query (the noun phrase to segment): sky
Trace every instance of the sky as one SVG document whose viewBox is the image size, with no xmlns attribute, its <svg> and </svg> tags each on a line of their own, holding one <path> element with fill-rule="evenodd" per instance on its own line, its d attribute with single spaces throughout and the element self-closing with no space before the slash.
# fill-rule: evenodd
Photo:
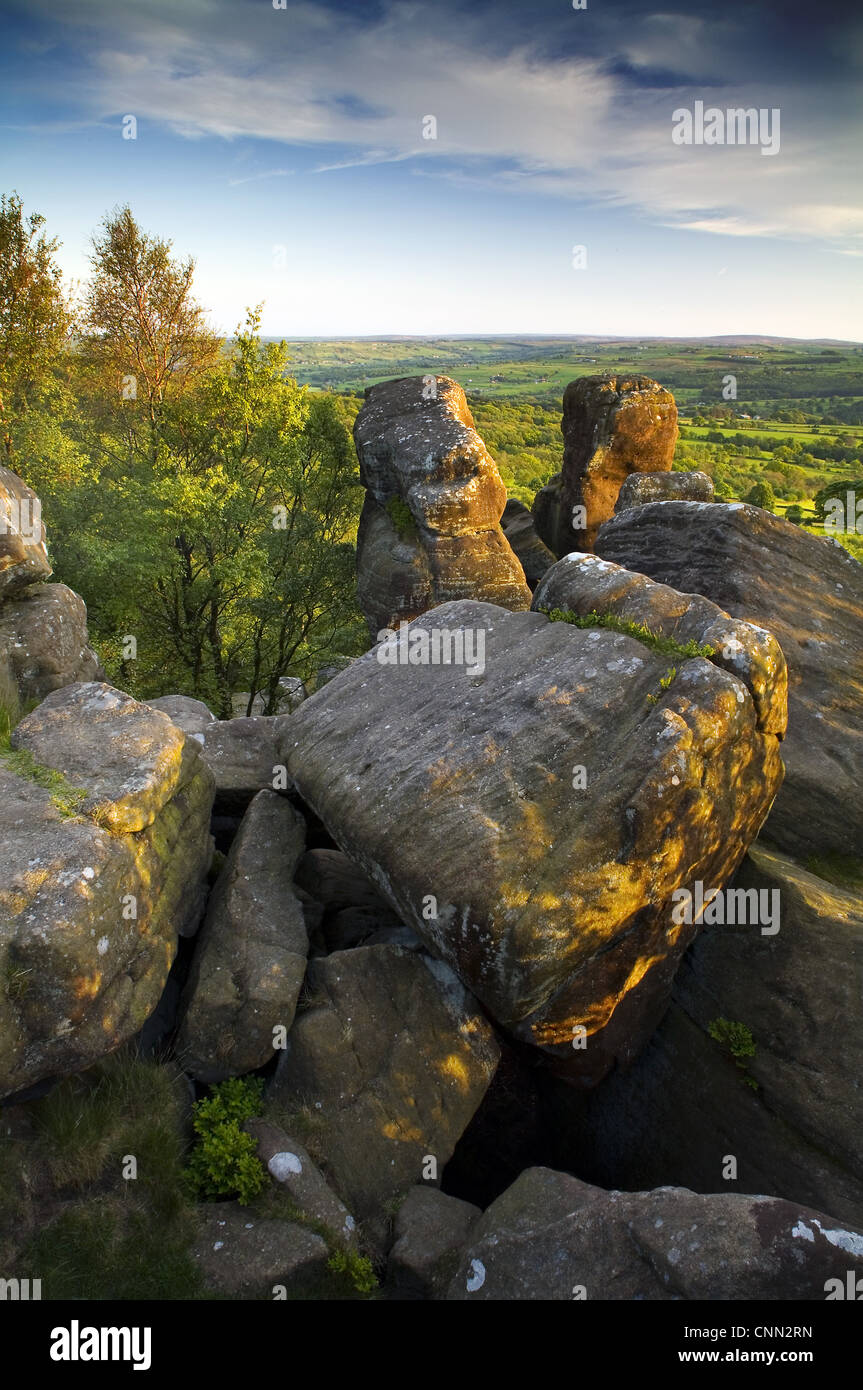
<svg viewBox="0 0 863 1390">
<path fill-rule="evenodd" d="M 265 334 L 299 336 L 514 334 L 697 336 L 741 333 L 863 339 L 863 6 L 856 0 L 638 0 L 473 0 L 334 0 L 0 0 L 0 190 L 16 191 L 61 242 L 58 259 L 71 279 L 86 278 L 91 239 L 106 213 L 127 202 L 141 225 L 196 261 L 195 292 L 221 332 L 232 333 L 248 307 L 263 302 Z M 722 112 L 741 107 L 764 113 L 753 143 L 699 143 L 695 104 Z M 692 115 L 691 144 L 673 138 L 686 133 L 682 111 Z"/>
</svg>

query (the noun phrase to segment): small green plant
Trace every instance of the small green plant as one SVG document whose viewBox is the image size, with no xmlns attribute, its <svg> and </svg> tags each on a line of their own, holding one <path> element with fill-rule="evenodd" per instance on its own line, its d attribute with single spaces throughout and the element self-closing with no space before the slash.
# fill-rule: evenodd
<svg viewBox="0 0 863 1390">
<path fill-rule="evenodd" d="M 715 654 L 715 649 L 707 644 L 701 645 L 691 638 L 685 645 L 653 631 L 643 624 L 624 619 L 615 614 L 603 614 L 593 611 L 585 615 L 578 615 L 570 610 L 552 609 L 541 609 L 550 622 L 565 622 L 579 629 L 602 628 L 632 637 L 657 652 L 666 655 L 675 655 L 685 658 L 703 657 L 710 660 Z"/>
<path fill-rule="evenodd" d="M 393 497 L 386 503 L 386 510 L 398 533 L 399 537 L 403 540 L 410 540 L 417 536 L 417 524 L 409 507 L 401 498 Z"/>
<path fill-rule="evenodd" d="M 370 1259 L 351 1250 L 337 1250 L 329 1258 L 328 1267 L 333 1273 L 349 1280 L 356 1291 L 361 1294 L 372 1293 L 379 1285 Z"/>
<path fill-rule="evenodd" d="M 741 1079 L 745 1085 L 754 1090 L 758 1089 L 756 1079 L 748 1072 L 747 1059 L 755 1056 L 756 1046 L 752 1033 L 745 1024 L 728 1020 L 720 1017 L 710 1022 L 707 1030 L 710 1037 L 722 1046 L 734 1060 L 737 1067 L 744 1073 Z"/>
<path fill-rule="evenodd" d="M 214 1087 L 210 1096 L 195 1103 L 193 1107 L 193 1126 L 196 1136 L 196 1143 L 189 1160 L 187 1175 L 192 1187 L 203 1196 L 212 1197 L 234 1196 L 245 1206 L 266 1187 L 266 1171 L 258 1158 L 256 1141 L 241 1128 L 242 1121 L 262 1113 L 263 1081 L 259 1078 L 232 1078 Z"/>
</svg>

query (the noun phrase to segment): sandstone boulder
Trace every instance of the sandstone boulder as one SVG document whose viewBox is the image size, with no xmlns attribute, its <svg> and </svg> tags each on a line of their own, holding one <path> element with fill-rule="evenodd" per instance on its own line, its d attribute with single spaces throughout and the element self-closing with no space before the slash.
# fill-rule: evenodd
<svg viewBox="0 0 863 1390">
<path fill-rule="evenodd" d="M 733 925 L 705 926 L 684 960 L 674 984 L 672 1004 L 648 1047 L 629 1072 L 610 1077 L 582 1109 L 573 1110 L 571 1091 L 560 1087 L 549 1099 L 552 1128 L 563 1140 L 555 1160 L 607 1185 L 624 1186 L 672 1182 L 704 1191 L 758 1191 L 825 1209 L 841 1221 L 863 1226 L 863 1167 L 859 1139 L 863 1121 L 863 898 L 810 874 L 785 857 L 756 844 L 735 879 L 735 889 L 771 896 L 780 909 L 779 930 L 772 934 Z M 747 1045 L 737 1048 L 727 1025 L 734 1025 Z"/>
<path fill-rule="evenodd" d="M 208 831 L 214 784 L 194 741 L 185 741 L 168 719 L 99 684 L 54 693 L 47 711 L 38 708 L 15 731 L 16 751 L 0 755 L 0 1097 L 21 1091 L 46 1078 L 83 1069 L 137 1033 L 159 1004 L 176 950 L 178 935 L 196 930 L 213 845 Z M 42 741 L 48 723 L 56 728 L 56 743 Z M 102 813 L 98 823 L 85 811 L 89 806 Z M 90 737 L 89 720 L 99 729 L 99 738 Z M 76 727 L 79 746 L 69 735 Z"/>
<path fill-rule="evenodd" d="M 574 550 L 592 551 L 599 526 L 612 515 L 622 485 L 629 475 L 670 471 L 677 437 L 677 410 L 672 394 L 649 377 L 639 375 L 628 377 L 607 374 L 580 378 L 567 386 L 563 400 L 564 459 L 559 481 L 553 480 L 535 500 L 534 513 L 538 535 L 559 557 Z M 574 512 L 574 507 L 584 508 L 584 514 Z"/>
<path fill-rule="evenodd" d="M 255 794 L 263 789 L 288 790 L 281 784 L 279 743 L 290 716 L 261 716 L 213 721 L 203 729 L 203 758 L 214 774 L 216 785 L 216 809 L 219 814 L 243 813 Z"/>
<path fill-rule="evenodd" d="M 780 643 L 787 662 L 789 685 L 789 728 L 783 751 L 786 768 L 785 781 L 764 832 L 777 847 L 797 857 L 824 851 L 859 856 L 863 840 L 863 700 L 863 567 L 835 542 L 821 539 L 752 505 L 664 502 L 622 512 L 604 526 L 596 545 L 600 555 L 678 589 L 704 595 L 735 617 L 767 628 Z"/>
<path fill-rule="evenodd" d="M 348 1208 L 363 1223 L 372 1245 L 384 1248 L 388 1205 L 422 1179 L 425 1156 L 435 1157 L 439 1175 L 477 1108 L 494 1073 L 499 1055 L 492 1030 L 471 998 L 444 964 L 396 946 L 373 946 L 341 952 L 310 962 L 307 978 L 309 1006 L 298 1015 L 270 1087 L 270 1098 L 289 1110 L 305 1110 L 315 1125 L 308 1142 Z"/>
<path fill-rule="evenodd" d="M 16 691 L 20 706 L 43 699 L 51 692 L 74 683 L 98 680 L 103 676 L 97 655 L 88 644 L 86 605 L 79 596 L 63 584 L 33 584 L 0 603 L 0 688 Z"/>
<path fill-rule="evenodd" d="M 760 726 L 775 697 L 766 687 L 757 705 L 743 679 L 704 657 L 670 658 L 628 635 L 602 627 L 583 630 L 536 613 L 511 613 L 491 605 L 464 601 L 441 606 L 409 625 L 406 643 L 383 643 L 302 705 L 287 727 L 283 756 L 297 787 L 343 849 L 372 877 L 398 914 L 516 1037 L 540 1047 L 574 1080 L 593 1085 L 618 1061 L 632 1060 L 667 1007 L 674 972 L 697 927 L 671 922 L 672 893 L 695 878 L 721 884 L 731 876 L 767 814 L 783 775 L 777 734 Z"/>
<path fill-rule="evenodd" d="M 462 1301 L 582 1300 L 761 1300 L 824 1301 L 829 1280 L 838 1280 L 844 1289 L 849 1270 L 856 1280 L 863 1271 L 863 1234 L 807 1207 L 762 1196 L 720 1194 L 703 1196 L 675 1186 L 629 1193 L 594 1188 L 565 1173 L 537 1167 L 526 1171 L 484 1214 L 474 1226 L 447 1298 Z"/>
<path fill-rule="evenodd" d="M 463 390 L 448 377 L 409 377 L 369 387 L 353 428 L 362 481 L 368 492 L 358 532 L 358 600 L 368 620 L 372 636 L 451 598 L 477 597 L 514 610 L 529 607 L 530 595 L 521 565 L 506 540 L 500 524 L 507 494 L 495 464 L 476 430 Z"/>
<path fill-rule="evenodd" d="M 12 471 L 0 464 L 0 598 L 6 598 L 18 590 L 49 576 L 52 572 L 47 553 L 45 529 L 41 521 L 41 507 L 36 494 Z"/>
<path fill-rule="evenodd" d="M 501 521 L 503 532 L 524 570 L 526 581 L 530 589 L 534 590 L 544 574 L 555 561 L 556 557 L 537 535 L 533 514 L 525 505 L 516 499 L 511 499 L 507 501 Z"/>
<path fill-rule="evenodd" d="M 293 873 L 306 841 L 304 820 L 286 799 L 271 791 L 260 791 L 251 802 L 210 899 L 204 924 L 198 937 L 184 1000 L 184 1014 L 177 1040 L 177 1051 L 185 1069 L 199 1080 L 210 1084 L 255 1070 L 272 1058 L 276 1027 L 291 1028 L 305 971 L 308 943 L 303 908 L 292 888 Z"/>
<path fill-rule="evenodd" d="M 200 1269 L 206 1288 L 226 1299 L 272 1301 L 279 1285 L 285 1291 L 280 1295 L 289 1299 L 315 1297 L 327 1279 L 328 1247 L 321 1237 L 303 1225 L 279 1219 L 261 1219 L 236 1202 L 210 1203 L 202 1214 L 200 1233 L 190 1252 Z"/>
<path fill-rule="evenodd" d="M 244 1128 L 257 1142 L 258 1156 L 274 1180 L 289 1193 L 293 1203 L 306 1219 L 326 1228 L 336 1244 L 347 1246 L 356 1245 L 356 1224 L 354 1218 L 333 1191 L 303 1145 L 270 1122 L 258 1118 L 245 1121 Z"/>
<path fill-rule="evenodd" d="M 411 1189 L 398 1211 L 395 1223 L 395 1241 L 389 1253 L 387 1275 L 389 1284 L 404 1298 L 442 1298 L 446 1293 L 472 1229 L 481 1215 L 480 1207 L 445 1194 L 434 1186 L 418 1186 Z"/>
<path fill-rule="evenodd" d="M 188 735 L 196 736 L 198 742 L 203 743 L 203 732 L 207 726 L 215 721 L 215 717 L 205 703 L 191 697 L 172 695 L 146 701 L 150 708 L 158 710 L 165 714 L 181 729 Z"/>
<path fill-rule="evenodd" d="M 632 473 L 623 482 L 614 507 L 614 514 L 651 502 L 690 500 L 700 502 L 712 502 L 714 498 L 714 486 L 712 478 L 704 472 L 695 470 L 648 473 Z"/>
</svg>

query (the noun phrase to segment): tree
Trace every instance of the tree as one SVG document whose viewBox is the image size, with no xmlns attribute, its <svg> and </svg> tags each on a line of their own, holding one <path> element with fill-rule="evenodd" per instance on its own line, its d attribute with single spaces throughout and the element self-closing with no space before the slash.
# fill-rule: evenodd
<svg viewBox="0 0 863 1390">
<path fill-rule="evenodd" d="M 744 501 L 769 511 L 773 511 L 776 503 L 776 497 L 772 483 L 765 481 L 759 481 L 752 488 Z"/>
<path fill-rule="evenodd" d="M 109 406 L 108 416 L 121 417 L 129 450 L 147 453 L 151 461 L 155 459 L 159 429 L 166 401 L 187 389 L 217 361 L 222 341 L 207 325 L 202 307 L 191 297 L 195 260 L 177 261 L 170 256 L 172 243 L 142 231 L 128 206 L 123 206 L 106 216 L 93 240 L 92 277 L 85 295 L 83 357 L 91 371 L 91 390 Z"/>
<path fill-rule="evenodd" d="M 55 384 L 55 370 L 64 352 L 73 321 L 72 310 L 63 287 L 61 270 L 55 258 L 59 243 L 41 231 L 46 219 L 36 212 L 24 217 L 22 199 L 14 193 L 0 197 L 0 437 L 8 461 L 12 459 L 18 433 L 30 412 L 45 402 Z"/>
</svg>

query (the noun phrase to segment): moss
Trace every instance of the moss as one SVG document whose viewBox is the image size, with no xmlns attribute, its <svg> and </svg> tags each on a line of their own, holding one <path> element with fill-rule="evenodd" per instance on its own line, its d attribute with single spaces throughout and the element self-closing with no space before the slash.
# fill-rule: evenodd
<svg viewBox="0 0 863 1390">
<path fill-rule="evenodd" d="M 400 538 L 406 541 L 416 539 L 418 532 L 417 524 L 409 507 L 401 498 L 394 496 L 386 504 L 386 510 Z"/>
<path fill-rule="evenodd" d="M 12 749 L 9 731 L 3 732 L 3 724 L 0 720 L 0 761 L 12 773 L 41 787 L 49 792 L 51 800 L 63 819 L 77 819 L 81 814 L 81 809 L 88 796 L 86 789 L 74 787 L 61 772 L 39 764 L 26 749 Z"/>
<path fill-rule="evenodd" d="M 715 657 L 715 649 L 707 645 L 700 645 L 691 638 L 685 645 L 649 629 L 646 625 L 630 621 L 613 614 L 599 614 L 595 610 L 586 615 L 578 615 L 570 610 L 541 609 L 550 622 L 565 622 L 579 629 L 602 628 L 632 637 L 659 654 L 674 655 L 684 658 L 702 657 L 708 659 Z M 670 669 L 676 676 L 676 670 Z"/>
<path fill-rule="evenodd" d="M 828 852 L 808 857 L 805 866 L 808 871 L 842 889 L 860 892 L 863 888 L 863 860 L 837 853 Z"/>
</svg>

